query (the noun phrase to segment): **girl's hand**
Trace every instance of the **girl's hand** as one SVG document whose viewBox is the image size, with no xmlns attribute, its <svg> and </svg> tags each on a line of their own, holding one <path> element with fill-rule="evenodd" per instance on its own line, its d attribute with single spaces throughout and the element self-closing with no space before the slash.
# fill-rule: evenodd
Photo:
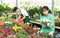
<svg viewBox="0 0 60 38">
<path fill-rule="evenodd" d="M 52 26 L 51 25 L 47 25 L 47 27 L 51 28 Z"/>
<path fill-rule="evenodd" d="M 47 23 L 47 27 L 51 28 L 51 24 L 49 23 Z"/>
</svg>

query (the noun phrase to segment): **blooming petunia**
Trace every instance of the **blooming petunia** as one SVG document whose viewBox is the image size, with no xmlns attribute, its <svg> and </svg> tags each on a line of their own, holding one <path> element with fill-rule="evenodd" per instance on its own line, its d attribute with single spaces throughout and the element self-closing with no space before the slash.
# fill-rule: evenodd
<svg viewBox="0 0 60 38">
<path fill-rule="evenodd" d="M 13 23 L 15 23 L 17 21 L 14 19 L 10 21 Z"/>
<path fill-rule="evenodd" d="M 24 24 L 23 20 L 19 19 L 17 21 L 18 24 L 23 25 L 24 25 Z"/>
<path fill-rule="evenodd" d="M 3 31 L 1 30 L 0 30 L 1 33 Z"/>
</svg>

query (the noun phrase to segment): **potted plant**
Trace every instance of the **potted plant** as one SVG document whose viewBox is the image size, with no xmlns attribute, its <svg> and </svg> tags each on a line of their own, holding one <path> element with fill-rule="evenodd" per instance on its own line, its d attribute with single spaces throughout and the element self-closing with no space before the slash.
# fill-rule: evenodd
<svg viewBox="0 0 60 38">
<path fill-rule="evenodd" d="M 60 18 L 56 18 L 58 19 L 55 19 L 55 25 L 60 27 Z"/>
</svg>

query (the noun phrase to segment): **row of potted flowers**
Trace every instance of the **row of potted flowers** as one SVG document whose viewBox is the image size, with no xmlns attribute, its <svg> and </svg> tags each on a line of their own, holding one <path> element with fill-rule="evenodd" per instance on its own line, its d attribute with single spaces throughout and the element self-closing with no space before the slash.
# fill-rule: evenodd
<svg viewBox="0 0 60 38">
<path fill-rule="evenodd" d="M 0 38 L 4 38 L 8 36 L 9 38 L 9 36 L 13 38 L 17 38 L 16 35 L 16 33 L 20 32 L 18 31 L 23 31 L 23 33 L 21 34 L 26 33 L 28 34 L 26 35 L 30 36 L 26 38 L 35 38 L 31 35 L 34 35 L 38 37 L 36 38 L 40 38 L 36 35 L 36 34 L 38 30 L 38 29 L 31 26 L 27 24 L 24 24 L 23 20 L 17 19 L 19 20 L 13 20 L 10 22 L 1 22 L 0 20 L 0 33 L 2 33 L 0 36 Z M 13 27 L 10 27 L 11 26 Z M 20 37 L 21 37 L 21 36 L 20 35 Z"/>
</svg>

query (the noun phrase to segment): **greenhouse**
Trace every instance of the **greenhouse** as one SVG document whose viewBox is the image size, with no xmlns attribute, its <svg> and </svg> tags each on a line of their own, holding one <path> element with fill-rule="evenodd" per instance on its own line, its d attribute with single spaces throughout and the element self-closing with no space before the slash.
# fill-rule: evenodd
<svg viewBox="0 0 60 38">
<path fill-rule="evenodd" d="M 0 38 L 60 38 L 60 25 L 59 27 L 60 23 L 60 0 L 0 0 Z"/>
</svg>

